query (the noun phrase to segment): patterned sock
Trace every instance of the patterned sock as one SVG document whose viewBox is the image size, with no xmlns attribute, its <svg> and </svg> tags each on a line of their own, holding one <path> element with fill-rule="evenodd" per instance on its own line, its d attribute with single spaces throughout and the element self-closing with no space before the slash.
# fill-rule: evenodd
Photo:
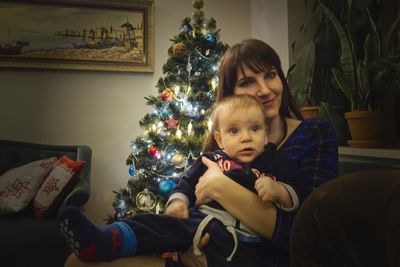
<svg viewBox="0 0 400 267">
<path fill-rule="evenodd" d="M 65 236 L 70 246 L 81 261 L 88 262 L 99 260 L 111 260 L 119 256 L 126 256 L 126 251 L 136 251 L 136 239 L 132 230 L 125 229 L 121 229 L 121 225 L 125 225 L 125 223 L 116 223 L 102 227 L 99 227 L 95 225 L 83 214 L 79 208 L 75 207 L 67 207 L 60 215 L 58 219 L 60 224 L 61 231 Z M 123 241 L 125 234 L 131 234 Z M 129 245 L 132 247 L 125 247 Z"/>
</svg>

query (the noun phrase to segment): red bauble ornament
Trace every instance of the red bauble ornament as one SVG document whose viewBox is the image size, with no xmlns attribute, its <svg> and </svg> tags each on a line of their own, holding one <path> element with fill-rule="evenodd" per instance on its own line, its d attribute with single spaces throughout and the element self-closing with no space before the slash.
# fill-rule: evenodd
<svg viewBox="0 0 400 267">
<path fill-rule="evenodd" d="M 162 100 L 168 102 L 166 101 L 171 101 L 173 97 L 173 95 L 171 91 L 169 91 L 171 90 L 167 88 L 167 89 L 162 92 L 161 94 L 161 98 Z"/>
<path fill-rule="evenodd" d="M 155 157 L 156 157 L 158 151 L 156 147 L 157 146 L 152 145 L 148 148 L 148 152 L 150 156 Z"/>
</svg>

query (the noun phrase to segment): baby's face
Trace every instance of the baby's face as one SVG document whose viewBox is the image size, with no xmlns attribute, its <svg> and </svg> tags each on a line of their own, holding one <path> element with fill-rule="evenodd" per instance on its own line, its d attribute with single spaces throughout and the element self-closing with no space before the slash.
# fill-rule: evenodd
<svg viewBox="0 0 400 267">
<path fill-rule="evenodd" d="M 222 111 L 219 117 L 219 131 L 214 133 L 214 136 L 220 148 L 225 150 L 228 156 L 241 162 L 246 164 L 251 162 L 264 151 L 264 147 L 266 139 L 266 128 L 264 115 L 260 109 L 256 107 L 251 107 L 247 109 L 239 109 L 228 112 Z"/>
</svg>

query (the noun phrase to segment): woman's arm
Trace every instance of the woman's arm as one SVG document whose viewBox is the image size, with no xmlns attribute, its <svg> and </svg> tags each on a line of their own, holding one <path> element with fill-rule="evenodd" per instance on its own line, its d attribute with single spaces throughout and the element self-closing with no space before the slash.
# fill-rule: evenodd
<svg viewBox="0 0 400 267">
<path fill-rule="evenodd" d="M 308 195 L 317 187 L 325 182 L 330 180 L 338 176 L 338 146 L 335 132 L 330 122 L 324 121 L 319 121 L 312 124 L 311 123 L 300 132 L 293 136 L 291 142 L 282 147 L 281 150 L 286 153 L 292 155 L 293 159 L 298 163 L 297 169 L 285 183 L 291 185 L 297 192 L 301 204 Z"/>
<path fill-rule="evenodd" d="M 255 232 L 271 240 L 275 229 L 276 215 L 276 207 L 270 202 L 264 202 L 254 193 L 241 186 L 224 175 L 218 165 L 218 164 L 202 156 L 202 161 L 208 168 L 207 170 L 199 180 L 198 184 L 196 186 L 196 192 L 197 204 L 202 204 L 207 202 L 211 199 L 215 200 L 224 207 L 227 211 L 229 213 Z"/>
</svg>

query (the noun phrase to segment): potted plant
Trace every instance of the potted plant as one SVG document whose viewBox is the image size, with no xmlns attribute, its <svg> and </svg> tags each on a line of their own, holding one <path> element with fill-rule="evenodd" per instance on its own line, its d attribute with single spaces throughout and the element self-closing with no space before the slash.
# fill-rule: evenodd
<svg viewBox="0 0 400 267">
<path fill-rule="evenodd" d="M 296 37 L 291 45 L 294 57 L 294 64 L 291 65 L 287 74 L 287 80 L 292 91 L 296 103 L 299 107 L 304 119 L 311 119 L 318 118 L 330 120 L 336 132 L 338 139 L 340 145 L 346 145 L 348 132 L 346 124 L 343 117 L 345 99 L 342 92 L 335 87 L 331 81 L 332 72 L 332 68 L 338 64 L 338 55 L 340 48 L 338 37 L 335 30 L 329 21 L 325 17 L 320 9 L 317 0 L 311 5 L 304 1 L 307 14 L 304 22 L 300 27 Z M 341 0 L 333 1 L 325 0 L 324 3 L 339 16 L 345 17 L 344 3 L 348 0 Z"/>
<path fill-rule="evenodd" d="M 367 7 L 365 11 L 368 17 L 370 30 L 363 41 L 363 58 L 356 54 L 356 46 L 352 38 L 347 22 L 340 22 L 333 12 L 323 4 L 319 2 L 321 9 L 332 24 L 336 31 L 340 41 L 340 63 L 338 67 L 332 69 L 333 80 L 339 89 L 344 93 L 350 104 L 350 110 L 344 114 L 350 130 L 351 138 L 348 142 L 350 146 L 361 147 L 376 147 L 385 144 L 385 128 L 384 98 L 389 89 L 399 88 L 400 82 L 400 55 L 399 50 L 396 50 L 395 43 L 398 42 L 395 37 L 398 33 L 400 26 L 400 18 L 398 17 L 393 23 L 384 42 L 379 35 L 374 22 Z"/>
</svg>

